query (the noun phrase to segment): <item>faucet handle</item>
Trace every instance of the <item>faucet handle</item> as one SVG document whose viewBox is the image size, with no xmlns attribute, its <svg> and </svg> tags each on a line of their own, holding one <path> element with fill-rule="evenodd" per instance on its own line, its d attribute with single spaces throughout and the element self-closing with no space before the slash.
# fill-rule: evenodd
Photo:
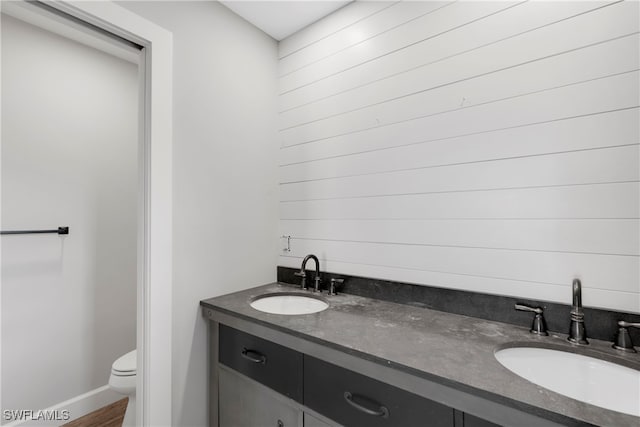
<svg viewBox="0 0 640 427">
<path fill-rule="evenodd" d="M 611 346 L 614 348 L 621 351 L 633 353 L 637 352 L 635 349 L 628 330 L 629 327 L 633 327 L 640 328 L 640 323 L 632 323 L 621 320 L 617 322 L 619 327 L 614 344 Z"/>
<path fill-rule="evenodd" d="M 330 280 L 329 295 L 335 295 L 337 294 L 335 288 L 336 290 L 336 284 L 340 284 L 344 283 L 344 279 L 340 278 L 331 278 Z"/>
<path fill-rule="evenodd" d="M 540 307 L 533 307 L 528 305 L 522 304 L 515 304 L 515 309 L 519 311 L 526 311 L 533 312 L 537 314 L 543 314 L 543 309 Z"/>
<path fill-rule="evenodd" d="M 322 281 L 321 277 L 318 275 L 316 275 L 314 279 L 314 287 L 313 291 L 316 292 L 321 292 L 320 284 Z"/>
<path fill-rule="evenodd" d="M 299 272 L 295 272 L 294 275 L 300 277 L 301 277 L 301 289 L 303 290 L 307 290 L 306 279 L 306 274 L 304 270 L 300 270 Z"/>
<path fill-rule="evenodd" d="M 515 304 L 515 309 L 519 311 L 526 311 L 535 313 L 530 332 L 535 334 L 544 336 L 548 336 L 547 328 L 545 320 L 543 314 L 543 307 L 533 307 L 528 305 L 522 304 Z"/>
<path fill-rule="evenodd" d="M 621 321 L 618 321 L 618 326 L 625 328 L 631 327 L 640 328 L 640 323 L 637 323 L 627 322 L 623 320 L 619 320 Z"/>
</svg>

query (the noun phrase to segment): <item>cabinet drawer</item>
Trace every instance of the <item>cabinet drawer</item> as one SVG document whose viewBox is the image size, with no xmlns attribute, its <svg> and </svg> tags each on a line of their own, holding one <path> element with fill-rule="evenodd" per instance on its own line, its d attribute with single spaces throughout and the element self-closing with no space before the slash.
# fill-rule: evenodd
<svg viewBox="0 0 640 427">
<path fill-rule="evenodd" d="M 425 426 L 434 427 L 452 427 L 454 423 L 454 409 L 373 379 L 305 355 L 304 360 L 304 405 L 348 427 L 376 427 L 380 426 L 395 427 Z"/>
<path fill-rule="evenodd" d="M 257 427 L 261 426 L 268 427 L 298 427 L 303 416 L 302 411 L 287 403 L 288 399 L 281 397 L 267 388 L 230 369 L 221 368 L 219 379 L 220 383 L 219 394 L 220 409 L 219 416 L 219 427 Z"/>
<path fill-rule="evenodd" d="M 290 349 L 229 327 L 221 324 L 219 328 L 219 361 L 225 365 L 245 375 L 298 402 L 302 402 L 302 389 L 303 359 L 302 354 Z"/>
</svg>

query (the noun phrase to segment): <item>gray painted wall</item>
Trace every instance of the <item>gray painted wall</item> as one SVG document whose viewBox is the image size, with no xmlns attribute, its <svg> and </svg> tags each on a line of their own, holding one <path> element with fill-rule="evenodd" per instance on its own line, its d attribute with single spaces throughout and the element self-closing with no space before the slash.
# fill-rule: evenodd
<svg viewBox="0 0 640 427">
<path fill-rule="evenodd" d="M 173 426 L 201 426 L 207 424 L 207 346 L 206 323 L 201 317 L 198 303 L 203 299 L 275 280 L 277 233 L 277 135 L 276 124 L 277 46 L 275 41 L 217 2 L 153 2 L 123 2 L 119 4 L 173 32 L 174 78 L 174 128 L 173 151 L 174 191 L 173 388 Z"/>
</svg>

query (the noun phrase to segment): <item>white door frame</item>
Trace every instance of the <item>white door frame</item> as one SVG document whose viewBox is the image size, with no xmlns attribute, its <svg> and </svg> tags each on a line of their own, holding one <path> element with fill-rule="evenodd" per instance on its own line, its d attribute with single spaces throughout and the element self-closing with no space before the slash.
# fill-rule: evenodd
<svg viewBox="0 0 640 427">
<path fill-rule="evenodd" d="M 161 27 L 110 1 L 74 1 L 52 0 L 46 4 L 86 22 L 143 46 L 140 68 L 141 82 L 141 118 L 140 182 L 139 247 L 137 305 L 137 340 L 138 368 L 136 426 L 171 426 L 172 336 L 172 33 Z"/>
</svg>

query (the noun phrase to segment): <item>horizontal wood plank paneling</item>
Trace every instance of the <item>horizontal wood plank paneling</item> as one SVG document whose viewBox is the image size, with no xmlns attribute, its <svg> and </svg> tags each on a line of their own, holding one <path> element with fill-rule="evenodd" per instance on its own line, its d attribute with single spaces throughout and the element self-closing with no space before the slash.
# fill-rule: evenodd
<svg viewBox="0 0 640 427">
<path fill-rule="evenodd" d="M 614 219 L 598 220 L 539 220 L 529 219 L 507 220 L 461 220 L 440 219 L 430 220 L 281 220 L 281 234 L 294 236 L 299 239 L 375 243 L 391 243 L 399 245 L 428 246 L 448 246 L 461 247 L 584 253 L 618 255 L 640 255 L 638 250 L 640 235 L 639 225 L 637 219 L 625 220 Z"/>
<path fill-rule="evenodd" d="M 385 80 L 364 88 L 346 93 L 281 114 L 281 128 L 286 129 L 308 125 L 334 128 L 339 121 L 355 122 L 361 117 L 382 116 L 386 109 L 405 112 L 416 111 L 423 114 L 449 110 L 575 83 L 604 77 L 624 71 L 632 71 L 638 69 L 639 55 L 637 50 L 639 35 L 636 33 L 595 45 L 591 44 L 574 50 L 564 51 L 514 65 L 510 61 L 506 67 L 500 68 L 491 61 L 465 56 L 465 63 L 459 62 L 452 67 L 449 61 L 443 61 L 427 69 L 420 69 L 395 78 Z M 506 62 L 509 54 L 502 53 L 496 59 Z M 450 68 L 457 69 L 460 73 L 451 73 Z M 548 73 L 549 68 L 556 71 L 552 74 Z"/>
<path fill-rule="evenodd" d="M 589 287 L 607 290 L 634 291 L 633 281 L 639 281 L 640 258 L 636 257 L 614 256 L 605 256 L 592 254 L 552 253 L 541 251 L 515 251 L 495 249 L 421 246 L 412 248 L 404 245 L 302 240 L 295 240 L 292 245 L 292 251 L 288 256 L 303 258 L 307 253 L 314 252 L 325 259 L 356 264 L 391 266 L 411 270 L 418 270 L 470 276 L 505 279 L 570 287 L 570 279 L 575 275 L 582 275 Z M 570 301 L 570 291 L 565 298 Z"/>
<path fill-rule="evenodd" d="M 527 33 L 537 28 L 538 38 L 541 31 L 549 31 L 545 27 L 557 22 L 559 26 L 567 18 L 600 8 L 608 3 L 594 2 L 556 2 L 552 5 L 548 2 L 526 2 L 466 25 L 454 31 L 446 32 L 418 43 L 410 43 L 398 50 L 346 70 L 284 94 L 280 96 L 281 110 L 287 110 L 311 103 L 344 92 L 352 91 L 382 79 L 398 76 L 402 82 L 402 74 L 434 64 L 439 61 L 494 44 L 502 44 L 519 35 L 525 38 Z M 525 51 L 517 51 L 511 53 L 522 55 L 530 55 Z M 539 45 L 537 49 L 549 49 L 544 45 Z M 461 70 L 450 70 L 456 72 Z"/>
<path fill-rule="evenodd" d="M 640 130 L 638 126 L 637 119 L 640 110 L 636 108 L 564 120 L 552 121 L 533 126 L 524 126 L 498 131 L 430 141 L 423 143 L 386 147 L 361 153 L 336 156 L 328 153 L 317 158 L 285 165 L 280 168 L 280 183 L 336 177 L 349 175 L 388 172 L 415 168 L 493 160 L 502 158 L 531 156 L 536 155 L 616 146 L 636 143 L 640 142 Z"/>
<path fill-rule="evenodd" d="M 488 162 L 483 162 L 394 172 L 283 184 L 280 189 L 282 201 L 327 199 L 336 198 L 461 191 L 509 188 L 636 181 L 640 179 L 638 164 L 639 149 L 637 145 L 630 146 L 581 151 L 551 155 L 535 156 Z"/>
<path fill-rule="evenodd" d="M 585 305 L 640 312 L 640 40 L 637 2 L 470 2 L 374 5 L 357 1 L 324 20 L 309 27 L 281 44 L 281 86 L 280 233 L 291 236 L 291 252 L 281 255 L 279 264 L 296 268 L 307 253 L 316 253 L 329 271 L 417 283 L 568 303 L 572 277 L 583 278 Z"/>
<path fill-rule="evenodd" d="M 357 220 L 384 219 L 534 219 L 640 219 L 640 182 L 627 183 L 583 185 L 518 189 L 385 196 L 344 199 L 336 199 L 289 202 L 280 202 L 280 219 L 285 220 L 352 219 Z"/>
<path fill-rule="evenodd" d="M 483 17 L 512 6 L 517 3 L 513 2 L 458 2 L 448 7 L 441 8 L 419 19 L 410 22 L 394 30 L 368 40 L 355 46 L 351 49 L 347 49 L 294 73 L 287 74 L 280 79 L 281 87 L 281 93 L 285 93 L 360 64 L 391 52 L 406 45 L 408 40 L 416 41 L 430 37 Z M 411 2 L 406 2 L 407 6 L 411 6 Z"/>
<path fill-rule="evenodd" d="M 466 107 L 431 107 L 427 97 L 416 104 L 410 104 L 406 110 L 385 105 L 370 114 L 366 111 L 359 111 L 348 120 L 323 126 L 314 124 L 280 131 L 283 146 L 291 146 L 318 142 L 326 139 L 362 141 L 369 139 L 370 134 L 383 130 L 380 135 L 389 132 L 404 139 L 402 133 L 422 136 L 423 140 L 452 135 L 451 131 L 457 128 L 452 122 L 465 122 L 465 133 L 520 125 L 526 123 L 548 121 L 556 118 L 567 117 L 638 106 L 639 101 L 638 92 L 640 73 L 621 70 L 623 74 L 562 86 L 544 91 L 529 93 L 514 97 L 509 97 Z M 461 96 L 453 102 L 461 103 Z"/>
<path fill-rule="evenodd" d="M 285 165 L 298 162 L 351 154 L 463 136 L 469 136 L 497 130 L 519 127 L 619 110 L 637 108 L 639 103 L 638 93 L 638 71 L 617 76 L 552 90 L 453 111 L 376 127 L 288 147 L 281 149 L 281 164 Z"/>
</svg>

